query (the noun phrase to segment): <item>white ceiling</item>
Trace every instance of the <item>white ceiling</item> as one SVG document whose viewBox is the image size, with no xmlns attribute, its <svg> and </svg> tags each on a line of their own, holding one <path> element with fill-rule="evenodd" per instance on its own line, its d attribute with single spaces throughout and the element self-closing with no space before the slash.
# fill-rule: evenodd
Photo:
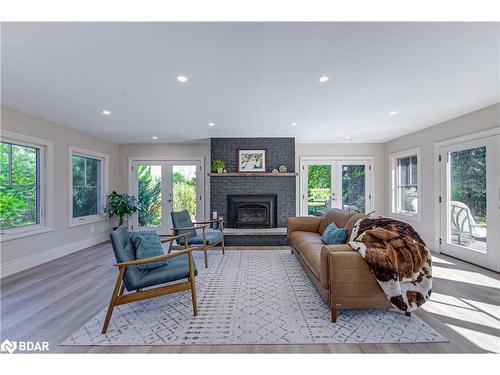
<svg viewBox="0 0 500 375">
<path fill-rule="evenodd" d="M 230 136 L 295 136 L 298 142 L 347 142 L 378 142 L 383 142 L 500 101 L 500 23 L 487 23 L 3 23 L 1 41 L 2 102 L 9 106 L 118 143 L 158 143 L 201 142 L 211 137 Z M 321 85 L 316 79 L 323 74 L 329 75 L 330 81 Z M 190 80 L 182 85 L 175 78 L 181 73 Z M 101 109 L 111 110 L 111 116 L 102 116 Z M 398 111 L 397 116 L 388 116 L 390 111 Z M 207 122 L 216 122 L 213 128 Z"/>
</svg>

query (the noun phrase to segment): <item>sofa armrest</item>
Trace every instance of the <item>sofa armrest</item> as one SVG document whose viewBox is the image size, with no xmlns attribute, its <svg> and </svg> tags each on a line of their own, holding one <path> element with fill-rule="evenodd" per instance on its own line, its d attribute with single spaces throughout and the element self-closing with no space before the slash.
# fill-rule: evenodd
<svg viewBox="0 0 500 375">
<path fill-rule="evenodd" d="M 350 245 L 346 244 L 340 244 L 338 245 L 326 245 L 321 248 L 321 255 L 320 265 L 321 269 L 320 274 L 320 278 L 321 284 L 323 288 L 328 289 L 329 287 L 330 271 L 331 273 L 330 266 L 330 256 L 332 253 L 349 252 L 355 252 Z"/>
<path fill-rule="evenodd" d="M 300 216 L 298 217 L 288 217 L 287 222 L 287 235 L 294 231 L 302 231 L 313 232 L 317 233 L 321 222 L 323 218 L 319 217 Z"/>
</svg>

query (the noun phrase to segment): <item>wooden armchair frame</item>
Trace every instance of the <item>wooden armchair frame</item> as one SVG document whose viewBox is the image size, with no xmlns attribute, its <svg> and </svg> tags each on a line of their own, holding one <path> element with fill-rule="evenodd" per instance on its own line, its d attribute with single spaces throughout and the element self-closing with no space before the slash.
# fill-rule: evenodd
<svg viewBox="0 0 500 375">
<path fill-rule="evenodd" d="M 224 237 L 222 234 L 221 240 L 211 245 L 207 244 L 206 237 L 206 229 L 209 224 L 218 223 L 220 232 L 223 233 L 223 224 L 224 222 L 222 218 L 217 219 L 204 221 L 195 222 L 193 227 L 187 227 L 171 228 L 174 236 L 177 236 L 178 231 L 185 230 L 202 230 L 202 234 L 203 244 L 194 244 L 189 246 L 195 250 L 199 250 L 204 251 L 205 268 L 208 268 L 208 250 L 217 246 L 220 244 L 221 246 L 223 256 L 224 254 Z M 182 246 L 174 246 L 171 241 L 168 251 L 169 255 L 172 250 L 182 249 Z"/>
<path fill-rule="evenodd" d="M 187 248 L 187 234 L 180 234 L 182 235 L 173 236 L 166 238 L 160 238 L 160 243 L 171 242 L 178 238 L 185 237 L 183 250 L 175 253 L 138 260 L 124 262 L 113 264 L 119 268 L 119 273 L 111 298 L 102 329 L 102 334 L 106 333 L 115 306 L 134 302 L 191 289 L 193 310 L 193 314 L 197 316 L 197 307 L 193 257 L 192 255 L 193 247 Z M 183 254 L 188 254 L 189 260 L 189 276 L 187 281 L 158 287 L 142 291 L 139 289 L 135 292 L 124 294 L 125 285 L 123 280 L 127 266 L 156 262 L 182 255 Z"/>
</svg>

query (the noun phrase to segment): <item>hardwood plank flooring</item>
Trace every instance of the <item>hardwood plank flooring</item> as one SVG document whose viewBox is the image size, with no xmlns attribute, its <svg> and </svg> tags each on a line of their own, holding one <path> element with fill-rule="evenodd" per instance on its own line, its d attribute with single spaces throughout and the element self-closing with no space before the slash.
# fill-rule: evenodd
<svg viewBox="0 0 500 375">
<path fill-rule="evenodd" d="M 500 352 L 500 274 L 442 255 L 434 256 L 434 287 L 432 299 L 419 310 L 416 314 L 448 339 L 449 343 L 387 344 L 329 344 L 307 345 L 219 345 L 197 346 L 58 346 L 62 341 L 107 306 L 117 273 L 113 266 L 114 258 L 109 242 L 67 256 L 2 279 L 1 284 L 0 306 L 1 310 L 0 329 L 1 339 L 41 341 L 48 341 L 51 353 L 251 353 L 460 353 Z"/>
</svg>

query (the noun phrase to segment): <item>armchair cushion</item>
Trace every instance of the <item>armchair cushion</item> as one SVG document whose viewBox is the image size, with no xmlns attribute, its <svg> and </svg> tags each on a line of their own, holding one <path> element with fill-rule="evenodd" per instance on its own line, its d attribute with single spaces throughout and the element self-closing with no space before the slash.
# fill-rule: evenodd
<svg viewBox="0 0 500 375">
<path fill-rule="evenodd" d="M 189 277 L 189 254 L 182 254 L 169 259 L 168 265 L 163 266 L 148 270 L 144 272 L 141 278 L 130 285 L 126 285 L 128 290 L 140 289 L 160 284 L 184 279 Z M 197 270 L 194 261 L 193 264 L 195 277 L 197 274 Z"/>
<path fill-rule="evenodd" d="M 174 228 L 181 228 L 194 227 L 194 225 L 192 221 L 188 211 L 186 210 L 182 210 L 184 211 L 176 212 L 171 212 L 172 224 Z M 178 230 L 176 234 L 180 234 L 187 233 L 188 237 L 192 237 L 196 235 L 196 231 L 193 229 L 191 230 Z"/>
<path fill-rule="evenodd" d="M 122 225 L 110 233 L 110 237 L 116 260 L 118 263 L 136 260 L 136 253 L 135 248 L 130 238 L 126 225 Z M 141 279 L 143 275 L 142 271 L 139 270 L 136 265 L 127 266 L 124 277 L 124 283 L 128 291 L 134 289 L 130 286 L 133 285 Z"/>
<path fill-rule="evenodd" d="M 154 231 L 131 231 L 129 234 L 132 241 L 135 247 L 136 251 L 136 259 L 139 260 L 164 255 L 164 252 L 161 245 L 158 234 Z M 167 260 L 157 261 L 158 262 L 140 264 L 136 267 L 142 271 L 155 268 L 167 265 Z"/>
<path fill-rule="evenodd" d="M 219 231 L 206 231 L 205 234 L 205 240 L 206 238 L 205 244 L 208 245 L 212 245 L 222 241 L 223 235 L 223 233 Z M 188 238 L 188 245 L 203 245 L 203 236 L 201 232 L 198 232 L 196 235 Z M 183 244 L 184 246 L 184 238 L 179 238 L 181 239 L 177 239 L 177 243 L 182 246 Z"/>
</svg>

